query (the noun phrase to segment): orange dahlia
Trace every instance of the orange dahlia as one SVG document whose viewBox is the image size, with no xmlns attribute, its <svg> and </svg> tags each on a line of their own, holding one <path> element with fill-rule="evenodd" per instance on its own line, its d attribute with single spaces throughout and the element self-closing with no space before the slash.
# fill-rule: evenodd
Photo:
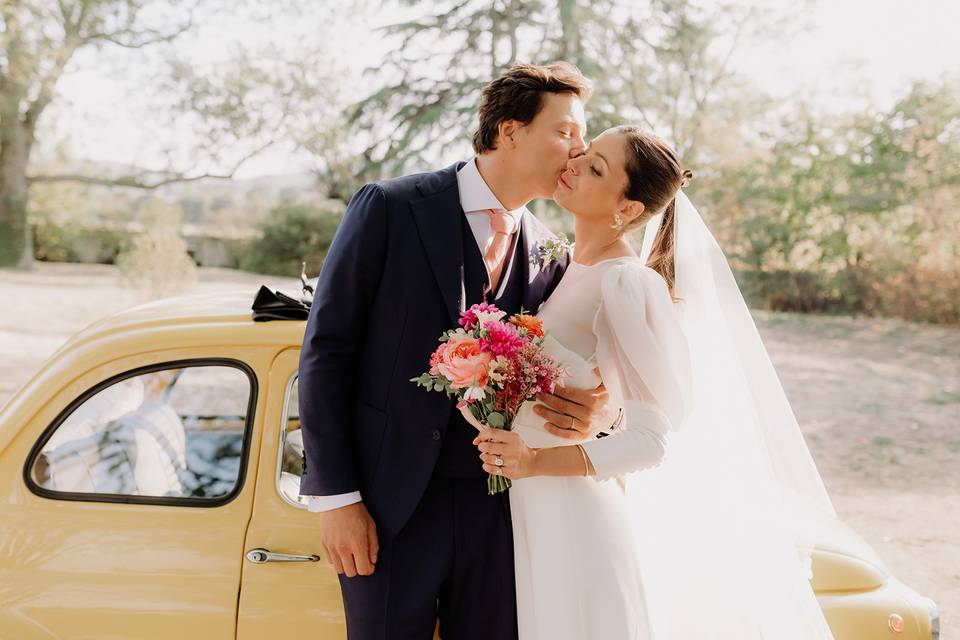
<svg viewBox="0 0 960 640">
<path fill-rule="evenodd" d="M 511 317 L 509 321 L 521 328 L 525 329 L 532 334 L 538 337 L 542 337 L 543 335 L 542 321 L 538 318 L 534 316 L 525 314 L 518 314 Z"/>
</svg>

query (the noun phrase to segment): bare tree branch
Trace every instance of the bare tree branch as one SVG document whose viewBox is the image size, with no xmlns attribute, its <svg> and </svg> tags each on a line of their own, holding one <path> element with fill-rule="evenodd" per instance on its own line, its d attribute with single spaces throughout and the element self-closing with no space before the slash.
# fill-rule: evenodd
<svg viewBox="0 0 960 640">
<path fill-rule="evenodd" d="M 118 178 L 111 178 L 73 174 L 30 176 L 27 179 L 30 184 L 46 182 L 73 182 L 114 187 L 126 187 L 147 190 L 153 190 L 174 183 L 180 183 L 193 182 L 205 179 L 232 179 L 236 172 L 242 165 L 274 144 L 276 140 L 271 140 L 241 158 L 228 173 L 222 174 L 207 173 L 189 176 L 184 173 L 164 171 L 145 171 L 138 175 L 123 176 Z M 145 180 L 142 176 L 151 174 L 166 174 L 167 177 L 154 181 Z"/>
<path fill-rule="evenodd" d="M 121 33 L 92 33 L 84 37 L 85 42 L 100 41 L 108 42 L 121 47 L 131 49 L 137 49 L 162 42 L 169 42 L 174 40 L 193 28 L 193 20 L 192 16 L 189 20 L 173 32 L 165 33 L 161 33 L 156 31 L 139 33 L 138 36 L 149 36 L 140 40 L 128 41 L 124 41 L 119 38 L 123 35 L 130 35 Z"/>
</svg>

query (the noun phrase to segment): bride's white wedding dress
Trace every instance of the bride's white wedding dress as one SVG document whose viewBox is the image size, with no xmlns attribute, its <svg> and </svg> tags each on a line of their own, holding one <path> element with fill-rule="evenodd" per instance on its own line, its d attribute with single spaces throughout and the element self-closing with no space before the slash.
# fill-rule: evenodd
<svg viewBox="0 0 960 640">
<path fill-rule="evenodd" d="M 804 519 L 811 508 L 833 515 L 834 509 L 724 254 L 683 190 L 677 193 L 673 235 L 676 303 L 672 301 L 663 278 L 645 265 L 664 214 L 648 221 L 641 256 L 605 260 L 589 266 L 571 262 L 559 285 L 538 313 L 549 333 L 544 348 L 572 370 L 568 385 L 589 389 L 598 385 L 597 367 L 610 395 L 610 407 L 624 409 L 624 425 L 603 438 L 581 442 L 597 474 L 589 477 L 537 477 L 515 480 L 511 492 L 519 640 L 834 640 L 810 582 L 810 557 L 817 535 Z M 568 446 L 577 443 L 548 434 L 529 401 L 514 420 L 513 429 L 532 447 Z"/>
<path fill-rule="evenodd" d="M 601 382 L 593 369 L 598 366 L 610 396 L 610 407 L 624 409 L 623 426 L 606 437 L 581 442 L 597 473 L 593 477 L 536 477 L 514 480 L 510 495 L 514 540 L 519 640 L 651 639 L 653 635 L 644 589 L 643 573 L 624 494 L 616 475 L 657 465 L 665 454 L 667 435 L 688 411 L 690 384 L 686 345 L 664 280 L 634 256 L 605 260 L 589 266 L 572 261 L 559 285 L 538 313 L 548 334 L 544 347 L 573 373 L 566 385 L 591 389 Z M 523 405 L 512 427 L 530 447 L 571 446 L 578 442 L 553 436 L 543 429 L 544 420 L 532 412 L 533 401 Z"/>
</svg>

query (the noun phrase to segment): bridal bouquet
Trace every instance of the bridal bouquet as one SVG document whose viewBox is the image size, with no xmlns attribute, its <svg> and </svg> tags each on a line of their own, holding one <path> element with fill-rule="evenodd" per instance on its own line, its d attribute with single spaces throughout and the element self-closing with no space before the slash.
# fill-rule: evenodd
<svg viewBox="0 0 960 640">
<path fill-rule="evenodd" d="M 544 352 L 543 345 L 545 336 L 540 319 L 523 313 L 510 316 L 493 305 L 483 303 L 474 305 L 462 313 L 459 322 L 460 328 L 446 331 L 439 339 L 441 344 L 430 357 L 429 371 L 410 381 L 429 390 L 445 392 L 449 398 L 457 398 L 457 408 L 473 423 L 484 423 L 490 427 L 509 430 L 517 413 L 524 402 L 535 398 L 538 393 L 551 393 L 569 374 L 555 359 Z M 488 478 L 488 491 L 491 495 L 507 490 L 511 485 L 509 478 L 491 474 Z"/>
</svg>

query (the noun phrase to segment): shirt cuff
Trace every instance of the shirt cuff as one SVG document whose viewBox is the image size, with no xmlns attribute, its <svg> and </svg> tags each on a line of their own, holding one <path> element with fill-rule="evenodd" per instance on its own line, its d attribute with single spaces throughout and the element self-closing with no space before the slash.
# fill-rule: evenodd
<svg viewBox="0 0 960 640">
<path fill-rule="evenodd" d="M 311 512 L 323 512 L 339 508 L 362 501 L 361 495 L 359 491 L 355 491 L 350 493 L 325 496 L 302 496 L 308 498 L 307 510 Z"/>
<path fill-rule="evenodd" d="M 618 412 L 616 417 L 613 421 L 611 425 L 600 431 L 595 435 L 594 439 L 606 437 L 611 435 L 621 428 L 623 421 L 623 415 L 624 413 L 622 408 L 618 408 Z M 612 409 L 609 409 L 605 412 L 608 414 L 612 412 Z"/>
</svg>

